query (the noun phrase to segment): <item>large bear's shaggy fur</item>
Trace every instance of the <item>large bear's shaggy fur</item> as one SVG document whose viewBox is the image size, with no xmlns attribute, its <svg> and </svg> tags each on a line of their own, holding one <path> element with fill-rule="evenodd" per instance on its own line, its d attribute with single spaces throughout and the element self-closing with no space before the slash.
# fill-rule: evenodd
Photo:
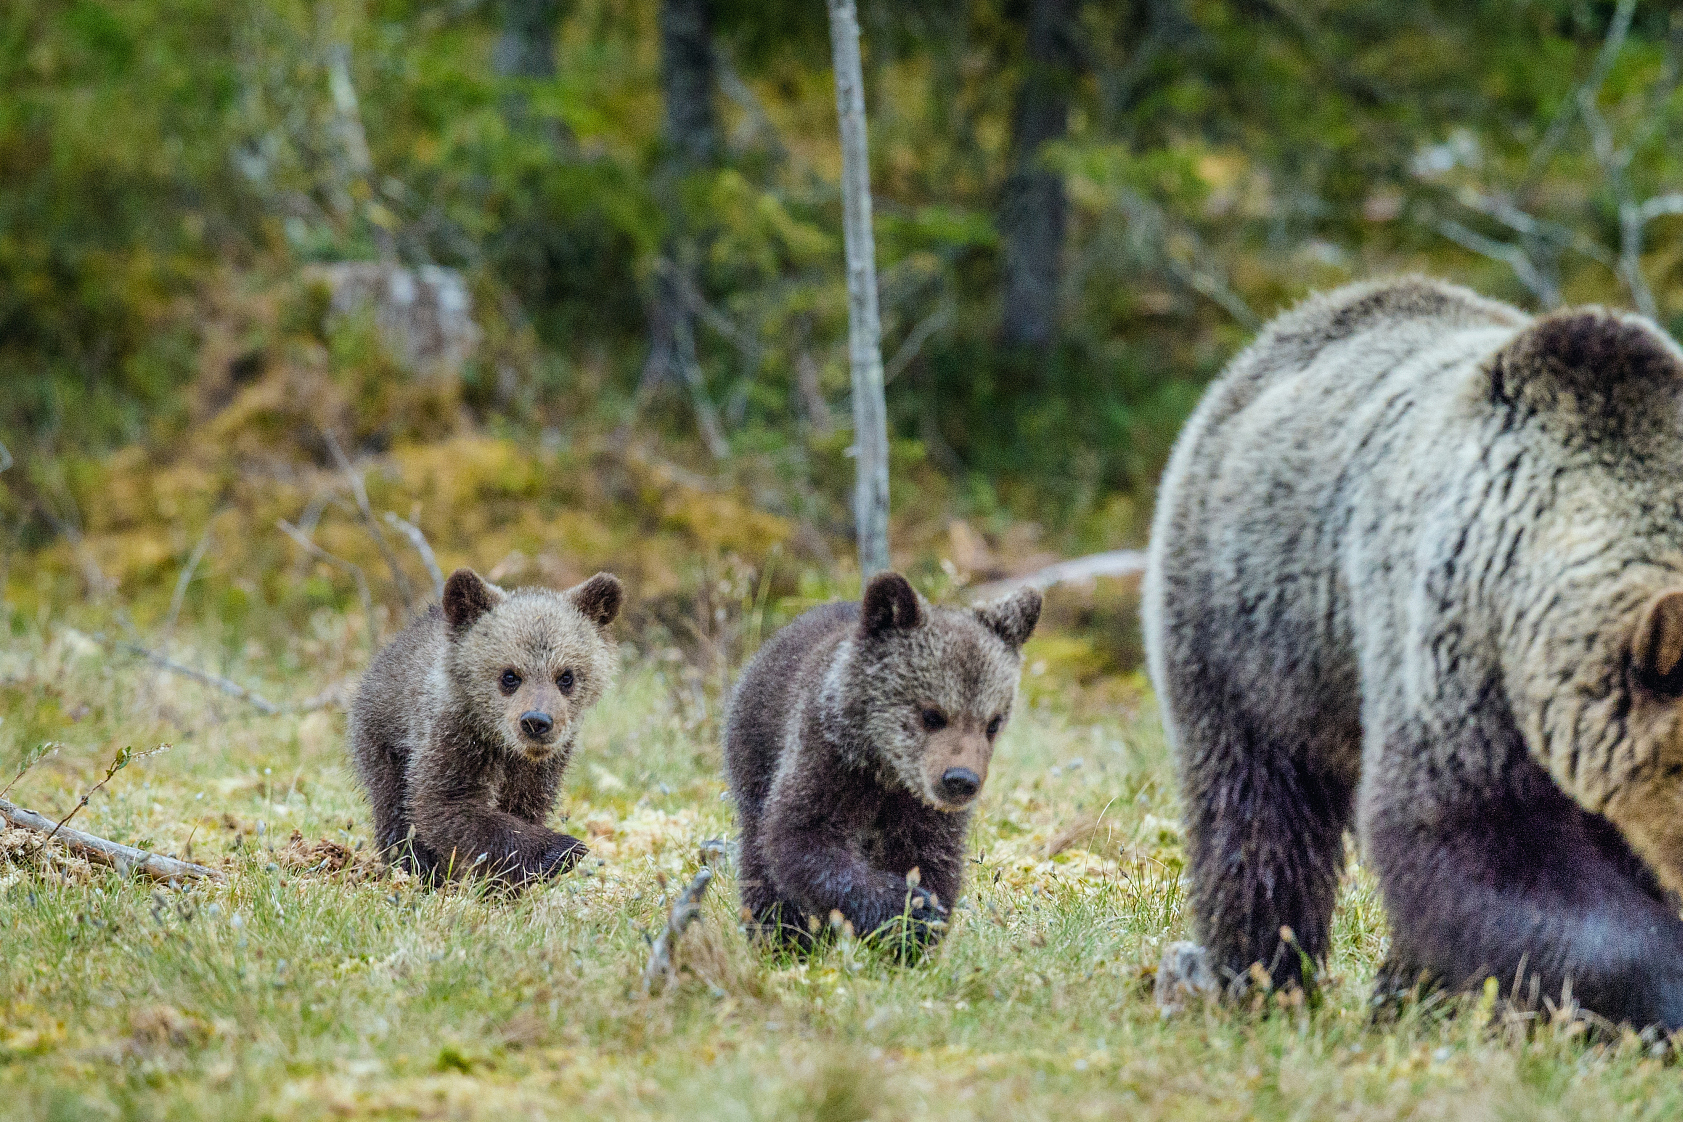
<svg viewBox="0 0 1683 1122">
<path fill-rule="evenodd" d="M 587 851 L 582 842 L 545 826 L 576 738 L 580 716 L 600 697 L 614 670 L 614 646 L 605 629 L 621 606 L 621 583 L 604 573 L 562 594 L 538 587 L 504 591 L 463 568 L 447 580 L 442 600 L 381 650 L 363 679 L 350 717 L 351 745 L 356 768 L 373 807 L 377 845 L 388 857 L 432 878 L 486 875 L 514 887 L 570 869 Z"/>
<path fill-rule="evenodd" d="M 1273 322 L 1211 389 L 1177 444 L 1161 489 L 1144 591 L 1148 658 L 1182 776 L 1196 929 L 1218 971 L 1234 979 L 1259 962 L 1277 983 L 1299 980 L 1299 954 L 1281 940 L 1286 926 L 1310 961 L 1324 959 L 1346 831 L 1354 825 L 1381 886 L 1393 933 L 1384 981 L 1469 987 L 1492 975 L 1531 1001 L 1563 993 L 1610 1019 L 1683 1028 L 1683 721 L 1683 353 L 1650 321 L 1598 308 L 1569 309 L 1536 319 L 1462 289 L 1416 278 L 1353 286 L 1314 298 Z"/>
<path fill-rule="evenodd" d="M 985 780 L 996 736 L 1009 716 L 1020 674 L 1021 648 L 1039 619 L 1040 594 L 1027 588 L 991 605 L 973 609 L 931 608 L 898 573 L 874 577 L 859 604 L 835 603 L 807 611 L 769 640 L 742 674 L 726 716 L 726 766 L 741 828 L 740 881 L 743 907 L 767 935 L 802 938 L 837 913 L 861 935 L 871 934 L 910 909 L 910 935 L 921 944 L 938 936 L 938 922 L 960 893 L 969 811 Z"/>
</svg>

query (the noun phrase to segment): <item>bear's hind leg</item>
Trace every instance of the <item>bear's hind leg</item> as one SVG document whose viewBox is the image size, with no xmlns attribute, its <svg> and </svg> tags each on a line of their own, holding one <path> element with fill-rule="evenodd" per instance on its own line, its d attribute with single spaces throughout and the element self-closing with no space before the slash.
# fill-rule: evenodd
<svg viewBox="0 0 1683 1122">
<path fill-rule="evenodd" d="M 1220 714 L 1183 735 L 1182 751 L 1195 931 L 1209 954 L 1212 967 L 1224 985 L 1240 982 L 1259 963 L 1273 986 L 1313 985 L 1313 971 L 1326 957 L 1338 882 L 1345 863 L 1344 836 L 1353 815 L 1353 784 L 1329 768 L 1310 766 L 1305 750 L 1284 750 L 1230 725 Z M 1212 748 L 1197 744 L 1199 733 L 1219 740 Z"/>
</svg>

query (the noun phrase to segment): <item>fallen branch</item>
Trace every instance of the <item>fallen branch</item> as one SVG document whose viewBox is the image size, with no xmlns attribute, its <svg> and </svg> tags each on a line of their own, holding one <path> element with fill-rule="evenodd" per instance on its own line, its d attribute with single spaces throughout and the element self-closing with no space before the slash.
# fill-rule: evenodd
<svg viewBox="0 0 1683 1122">
<path fill-rule="evenodd" d="M 63 844 L 68 850 L 92 863 L 114 868 L 124 875 L 135 871 L 157 881 L 177 881 L 191 879 L 225 880 L 224 874 L 214 869 L 113 842 L 59 824 L 35 812 L 0 799 L 0 820 L 13 827 L 42 834 Z"/>
<path fill-rule="evenodd" d="M 420 557 L 433 583 L 435 597 L 441 599 L 445 580 L 444 575 L 433 551 L 423 533 L 418 526 L 400 517 L 393 512 L 388 511 L 384 515 L 386 522 L 405 536 Z"/>
<path fill-rule="evenodd" d="M 711 868 L 704 865 L 689 885 L 672 905 L 665 929 L 653 943 L 649 960 L 642 977 L 642 989 L 645 996 L 658 993 L 675 973 L 671 953 L 684 931 L 700 912 L 700 901 L 714 874 Z"/>
<path fill-rule="evenodd" d="M 1596 56 L 1590 73 L 1583 84 L 1570 96 L 1563 100 L 1540 142 L 1532 151 L 1526 176 L 1527 182 L 1533 181 L 1546 168 L 1586 98 L 1596 98 L 1609 74 L 1614 61 L 1623 48 L 1636 7 L 1636 0 L 1619 0 L 1603 43 Z"/>
<path fill-rule="evenodd" d="M 230 679 L 179 663 L 158 652 L 132 642 L 113 639 L 101 633 L 92 633 L 89 637 L 107 648 L 131 654 L 144 659 L 161 669 L 187 678 L 249 704 L 266 715 L 303 714 L 342 703 L 342 683 L 300 702 L 292 704 L 279 704 Z"/>
<path fill-rule="evenodd" d="M 1123 577 L 1143 575 L 1147 554 L 1138 550 L 1119 550 L 1094 554 L 1052 564 L 1025 576 L 988 582 L 970 589 L 973 601 L 991 600 L 1026 586 L 1043 591 L 1055 585 L 1090 580 L 1099 577 Z"/>
<path fill-rule="evenodd" d="M 953 305 L 950 299 L 943 299 L 936 309 L 916 324 L 909 332 L 885 367 L 884 374 L 885 385 L 894 381 L 918 355 L 922 348 L 935 333 L 947 326 L 952 317 Z"/>
<path fill-rule="evenodd" d="M 186 677 L 247 703 L 267 715 L 278 715 L 284 711 L 284 707 L 225 677 L 198 670 L 175 661 L 155 651 L 128 641 L 112 639 L 101 633 L 93 633 L 91 638 L 109 648 L 132 654 L 145 659 L 161 669 Z"/>
</svg>

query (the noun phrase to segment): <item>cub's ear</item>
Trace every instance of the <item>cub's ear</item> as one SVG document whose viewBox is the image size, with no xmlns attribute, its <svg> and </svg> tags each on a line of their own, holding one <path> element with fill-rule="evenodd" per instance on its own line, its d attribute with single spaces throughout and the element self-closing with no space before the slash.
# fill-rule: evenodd
<svg viewBox="0 0 1683 1122">
<path fill-rule="evenodd" d="M 621 582 L 612 574 L 603 572 L 597 574 L 585 582 L 569 590 L 565 595 L 577 608 L 599 628 L 604 627 L 616 617 L 622 604 L 623 590 Z"/>
<path fill-rule="evenodd" d="M 1647 606 L 1637 627 L 1632 646 L 1632 661 L 1638 680 L 1645 686 L 1657 692 L 1673 697 L 1683 695 L 1683 591 L 1672 591 L 1661 595 Z"/>
<path fill-rule="evenodd" d="M 903 576 L 894 572 L 885 572 L 874 577 L 865 588 L 861 606 L 860 631 L 865 637 L 877 637 L 896 629 L 905 630 L 917 627 L 924 621 L 924 615 L 917 593 Z"/>
<path fill-rule="evenodd" d="M 469 627 L 504 598 L 502 592 L 486 582 L 474 570 L 463 568 L 454 571 L 445 583 L 442 604 L 444 618 L 453 629 L 463 630 Z"/>
<path fill-rule="evenodd" d="M 1025 587 L 1002 599 L 973 609 L 976 616 L 982 624 L 995 634 L 1013 651 L 1019 651 L 1033 631 L 1038 621 L 1042 606 L 1042 594 L 1034 587 Z"/>
</svg>

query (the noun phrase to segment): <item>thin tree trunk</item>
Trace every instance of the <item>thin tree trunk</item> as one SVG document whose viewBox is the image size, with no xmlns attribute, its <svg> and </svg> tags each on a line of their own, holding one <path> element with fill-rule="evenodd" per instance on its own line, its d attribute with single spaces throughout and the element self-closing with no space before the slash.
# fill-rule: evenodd
<svg viewBox="0 0 1683 1122">
<path fill-rule="evenodd" d="M 328 49 L 328 65 L 329 83 L 337 118 L 336 124 L 345 150 L 349 180 L 344 186 L 344 197 L 353 209 L 360 204 L 353 201 L 360 197 L 369 228 L 382 262 L 394 265 L 398 259 L 393 231 L 376 218 L 374 187 L 375 174 L 355 88 L 350 75 L 349 46 L 343 43 L 333 43 Z"/>
<path fill-rule="evenodd" d="M 859 26 L 853 0 L 828 0 L 843 164 L 844 235 L 849 297 L 849 341 L 856 462 L 855 512 L 861 573 L 863 580 L 889 568 L 888 527 L 888 446 L 876 274 Z"/>
<path fill-rule="evenodd" d="M 1026 70 L 1016 103 L 1013 125 L 1014 169 L 1004 188 L 1001 211 L 1004 252 L 1003 338 L 1007 345 L 1043 349 L 1050 345 L 1055 335 L 1067 206 L 1063 177 L 1041 163 L 1045 145 L 1066 137 L 1072 83 L 1078 62 L 1075 35 L 1076 0 L 1028 0 Z"/>
</svg>

